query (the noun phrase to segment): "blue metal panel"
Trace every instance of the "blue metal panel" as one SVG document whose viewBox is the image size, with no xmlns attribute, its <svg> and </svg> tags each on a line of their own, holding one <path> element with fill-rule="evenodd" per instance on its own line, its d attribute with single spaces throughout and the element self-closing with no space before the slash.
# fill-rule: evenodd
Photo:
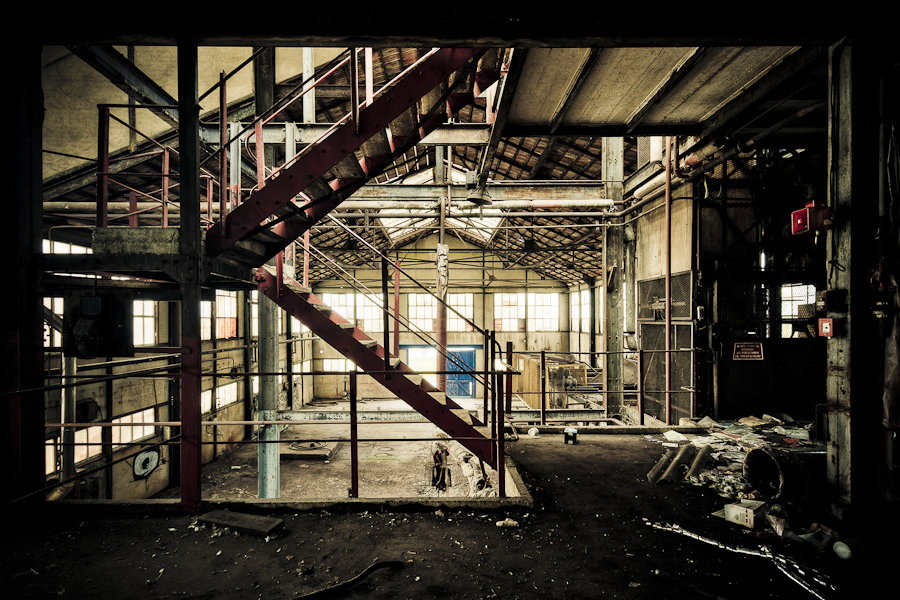
<svg viewBox="0 0 900 600">
<path fill-rule="evenodd" d="M 466 398 L 473 397 L 475 393 L 475 381 L 473 375 L 466 373 L 458 373 L 449 373 L 447 377 L 447 395 L 451 397 L 457 397 Z M 464 350 L 451 350 L 451 354 L 460 362 L 465 364 L 467 369 L 474 369 L 475 363 L 475 349 L 466 349 Z M 460 366 L 451 361 L 448 361 L 448 371 L 458 371 L 463 370 Z"/>
</svg>

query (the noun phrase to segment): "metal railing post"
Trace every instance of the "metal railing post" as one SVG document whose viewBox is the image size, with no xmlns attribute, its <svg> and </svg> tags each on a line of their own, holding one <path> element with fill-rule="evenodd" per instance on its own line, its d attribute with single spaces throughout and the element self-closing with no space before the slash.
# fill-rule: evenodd
<svg viewBox="0 0 900 600">
<path fill-rule="evenodd" d="M 491 387 L 489 380 L 491 367 L 490 358 L 490 335 L 486 332 L 483 337 L 483 361 L 484 365 L 483 372 L 483 417 L 482 421 L 486 426 L 489 422 L 489 396 Z"/>
<path fill-rule="evenodd" d="M 639 424 L 644 425 L 644 400 L 645 402 L 643 383 L 643 350 L 639 349 L 637 355 L 637 363 L 636 367 L 637 373 L 637 383 L 636 383 L 639 419 Z"/>
<path fill-rule="evenodd" d="M 109 166 L 110 162 L 109 151 L 109 106 L 100 105 L 98 119 L 98 147 L 97 202 L 96 227 L 106 227 L 108 223 L 107 211 L 109 195 Z"/>
<path fill-rule="evenodd" d="M 546 402 L 547 400 L 546 395 L 547 391 L 546 378 L 546 351 L 542 350 L 540 354 L 540 367 L 541 371 L 540 380 L 540 425 L 546 425 Z"/>
<path fill-rule="evenodd" d="M 513 343 L 509 340 L 506 344 L 506 365 L 505 370 L 507 371 L 505 374 L 505 410 L 510 413 L 512 409 L 512 374 L 513 348 Z"/>
<path fill-rule="evenodd" d="M 349 391 L 350 405 L 351 467 L 351 486 L 348 491 L 351 498 L 357 498 L 359 494 L 358 446 L 357 415 L 357 374 L 353 371 L 350 375 L 350 387 Z"/>
<path fill-rule="evenodd" d="M 219 203 L 219 219 L 227 231 L 226 220 L 228 209 L 228 141 L 227 118 L 227 99 L 225 73 L 221 70 L 219 80 L 220 125 L 220 149 L 221 155 L 220 160 Z"/>
<path fill-rule="evenodd" d="M 390 318 L 389 309 L 388 286 L 389 271 L 388 270 L 388 261 L 386 257 L 382 255 L 381 260 L 381 284 L 383 312 L 383 344 L 384 366 L 385 371 L 390 371 L 391 366 L 390 361 L 391 354 L 390 351 Z M 389 378 L 390 374 L 386 373 L 384 378 Z"/>
<path fill-rule="evenodd" d="M 161 191 L 162 209 L 162 227 L 168 227 L 169 223 L 169 208 L 168 203 L 170 175 L 169 176 L 170 166 L 170 154 L 168 148 L 163 150 L 162 159 L 162 187 Z"/>
</svg>

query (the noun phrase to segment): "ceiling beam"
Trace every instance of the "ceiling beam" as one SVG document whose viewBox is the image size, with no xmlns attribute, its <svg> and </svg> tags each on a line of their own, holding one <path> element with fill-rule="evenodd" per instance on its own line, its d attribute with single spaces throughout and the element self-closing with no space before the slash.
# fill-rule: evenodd
<svg viewBox="0 0 900 600">
<path fill-rule="evenodd" d="M 592 48 L 569 88 L 564 94 L 562 102 L 552 117 L 550 123 L 550 135 L 555 134 L 572 104 L 577 97 L 587 78 L 593 70 L 602 52 L 602 48 Z M 555 145 L 556 138 L 551 137 L 548 144 L 538 158 L 528 175 L 528 179 L 534 179 Z"/>
<path fill-rule="evenodd" d="M 708 55 L 708 49 L 696 47 L 692 49 L 672 70 L 669 74 L 650 95 L 646 97 L 642 103 L 630 117 L 626 123 L 627 135 L 632 135 L 641 126 L 648 115 L 679 84 L 694 67 Z"/>
<path fill-rule="evenodd" d="M 487 183 L 491 163 L 501 140 L 516 90 L 524 68 L 528 53 L 528 49 L 518 48 L 513 50 L 509 66 L 498 93 L 497 107 L 487 146 L 482 148 L 478 165 L 477 186 L 482 187 Z"/>
<path fill-rule="evenodd" d="M 819 62 L 824 68 L 826 64 L 826 51 L 818 46 L 812 48 L 800 48 L 786 56 L 752 84 L 714 114 L 705 119 L 701 133 L 703 138 L 709 138 L 715 136 L 727 126 L 733 125 L 733 121 L 752 106 L 764 100 L 768 100 L 767 96 L 777 88 L 803 71 Z"/>
<path fill-rule="evenodd" d="M 149 109 L 170 125 L 177 126 L 178 122 L 177 100 L 127 58 L 111 46 L 103 45 L 88 45 L 80 46 L 75 45 L 66 47 L 73 53 L 105 77 L 138 103 L 145 105 L 159 107 Z"/>
</svg>

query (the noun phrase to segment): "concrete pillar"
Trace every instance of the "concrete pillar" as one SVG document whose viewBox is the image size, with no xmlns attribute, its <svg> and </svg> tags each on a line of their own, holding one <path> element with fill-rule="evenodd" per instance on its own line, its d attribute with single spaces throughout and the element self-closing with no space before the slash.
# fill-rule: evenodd
<svg viewBox="0 0 900 600">
<path fill-rule="evenodd" d="M 7 266 L 5 270 L 15 291 L 6 297 L 6 311 L 1 325 L 4 360 L 0 362 L 0 391 L 9 392 L 42 385 L 43 356 L 42 341 L 42 303 L 37 290 L 38 257 L 41 251 L 42 132 L 43 100 L 41 85 L 41 47 L 38 43 L 17 46 L 17 58 L 12 63 L 12 78 L 16 83 L 9 92 L 15 105 L 13 152 L 13 200 L 7 204 L 5 218 L 9 226 L 5 235 L 0 236 L 0 253 Z M 0 405 L 0 428 L 2 443 L 0 462 L 4 478 L 0 499 L 9 500 L 41 488 L 44 484 L 44 399 L 42 393 L 5 397 Z"/>
<path fill-rule="evenodd" d="M 201 324 L 200 311 L 202 275 L 201 264 L 199 153 L 199 117 L 197 45 L 190 40 L 180 40 L 178 47 L 179 156 L 180 213 L 179 242 L 183 262 L 181 271 L 181 324 L 182 370 L 180 403 L 174 408 L 182 422 L 180 452 L 181 484 L 181 500 L 184 510 L 195 511 L 201 499 L 200 485 L 201 477 Z"/>
<path fill-rule="evenodd" d="M 873 313 L 875 297 L 870 277 L 879 264 L 878 247 L 873 241 L 878 219 L 878 75 L 881 56 L 864 42 L 855 39 L 843 41 L 831 47 L 829 57 L 829 110 L 828 144 L 829 202 L 834 211 L 834 226 L 828 234 L 827 279 L 828 291 L 847 293 L 847 307 L 832 307 L 828 316 L 845 322 L 838 335 L 827 341 L 827 472 L 835 501 L 850 505 L 861 518 L 878 517 L 878 511 L 872 509 L 879 495 L 881 464 L 879 457 L 882 371 L 885 347 Z"/>
<path fill-rule="evenodd" d="M 258 462 L 258 497 L 263 498 L 280 498 L 280 463 L 279 434 L 277 426 L 262 426 L 259 431 Z M 259 331 L 258 348 L 259 354 L 258 367 L 261 372 L 273 372 L 280 371 L 278 332 L 277 328 L 279 307 L 266 296 L 259 294 Z M 273 105 L 274 99 L 275 49 L 267 48 L 254 59 L 254 72 L 256 111 L 258 115 Z M 260 389 L 258 403 L 258 420 L 276 420 L 279 394 L 278 376 L 260 376 Z M 270 148 L 264 152 L 266 165 L 271 165 L 273 161 Z"/>
<path fill-rule="evenodd" d="M 604 292 L 604 332 L 605 348 L 608 353 L 605 357 L 604 378 L 604 389 L 613 391 L 605 394 L 607 407 L 611 414 L 621 414 L 624 401 L 623 355 L 625 322 L 624 317 L 624 270 L 625 265 L 624 250 L 624 232 L 621 226 L 605 227 L 603 248 L 604 268 L 604 281 L 602 285 Z M 624 138 L 602 138 L 602 177 L 607 198 L 614 200 L 623 200 L 624 161 Z"/>
</svg>

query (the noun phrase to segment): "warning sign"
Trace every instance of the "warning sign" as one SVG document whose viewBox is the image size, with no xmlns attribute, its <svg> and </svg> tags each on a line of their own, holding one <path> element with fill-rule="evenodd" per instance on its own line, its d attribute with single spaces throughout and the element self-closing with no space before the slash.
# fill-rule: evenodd
<svg viewBox="0 0 900 600">
<path fill-rule="evenodd" d="M 733 360 L 764 360 L 762 342 L 735 342 L 733 350 Z"/>
</svg>

